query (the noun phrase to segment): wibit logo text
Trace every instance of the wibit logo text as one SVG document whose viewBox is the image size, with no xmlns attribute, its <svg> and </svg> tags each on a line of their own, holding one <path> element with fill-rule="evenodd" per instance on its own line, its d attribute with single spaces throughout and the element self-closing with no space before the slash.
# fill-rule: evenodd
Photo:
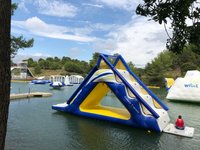
<svg viewBox="0 0 200 150">
<path fill-rule="evenodd" d="M 194 84 L 190 83 L 191 84 L 185 84 L 183 85 L 187 88 L 198 88 L 198 84 Z"/>
</svg>

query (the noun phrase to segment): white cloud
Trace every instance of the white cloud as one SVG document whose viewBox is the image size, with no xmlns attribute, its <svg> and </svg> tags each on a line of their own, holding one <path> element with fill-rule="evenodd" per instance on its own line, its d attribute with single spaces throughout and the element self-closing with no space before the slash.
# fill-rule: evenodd
<svg viewBox="0 0 200 150">
<path fill-rule="evenodd" d="M 60 39 L 68 40 L 87 43 L 88 42 L 93 42 L 93 48 L 95 51 L 114 54 L 115 53 L 120 53 L 127 61 L 131 61 L 138 66 L 144 66 L 146 63 L 151 61 L 160 52 L 165 49 L 166 42 L 167 36 L 164 30 L 164 27 L 152 21 L 147 21 L 147 18 L 134 16 L 131 21 L 124 25 L 107 24 L 87 22 L 86 21 L 85 25 L 79 28 L 71 27 L 66 27 L 52 24 L 48 24 L 42 20 L 37 17 L 33 17 L 28 19 L 24 21 L 12 21 L 12 32 L 17 33 L 23 32 L 24 36 L 27 32 L 27 34 L 37 35 L 42 37 L 46 37 Z M 134 10 L 141 0 L 96 0 L 96 6 L 92 6 L 93 4 L 82 3 L 84 5 L 102 8 L 100 7 L 108 6 L 112 8 L 116 8 L 123 9 L 134 12 Z M 50 0 L 36 0 L 34 4 L 39 7 L 40 12 L 44 6 L 45 8 L 42 10 L 46 11 L 48 7 L 48 9 L 53 11 L 58 10 L 52 8 L 58 6 L 64 1 Z M 70 48 L 71 55 L 79 52 L 79 49 L 75 48 Z M 70 16 L 73 17 L 77 12 L 77 8 L 67 3 L 64 4 L 69 5 L 75 8 L 74 14 Z M 103 38 L 98 38 L 90 36 L 95 34 Z M 67 8 L 64 12 L 68 13 Z M 51 12 L 47 12 L 51 15 Z M 61 15 L 63 12 L 61 10 Z M 80 20 L 76 20 L 77 22 Z"/>
<path fill-rule="evenodd" d="M 84 3 L 81 5 L 86 6 L 87 6 L 99 8 L 103 8 L 103 5 L 97 4 Z"/>
<path fill-rule="evenodd" d="M 93 28 L 91 29 L 98 31 L 96 30 L 101 31 L 110 31 L 111 30 L 119 27 L 119 25 L 113 24 L 108 24 L 98 23 L 94 23 L 96 24 L 92 24 L 88 25 L 91 27 L 89 28 Z"/>
<path fill-rule="evenodd" d="M 99 52 L 103 51 L 101 50 L 106 51 L 110 53 L 118 48 L 117 45 L 117 43 L 115 42 L 117 42 L 115 38 L 114 37 L 112 38 L 104 39 L 100 39 L 96 42 L 93 44 L 93 49 L 98 52 Z"/>
<path fill-rule="evenodd" d="M 74 6 L 71 4 L 67 3 L 63 1 L 57 0 L 36 0 L 35 3 L 36 6 L 38 7 L 39 13 L 51 16 L 62 17 L 74 17 L 76 14 L 78 9 Z"/>
<path fill-rule="evenodd" d="M 22 0 L 18 5 L 19 9 L 21 9 L 28 13 L 30 13 L 30 11 L 28 9 L 25 4 L 26 3 L 25 0 Z"/>
<path fill-rule="evenodd" d="M 50 24 L 48 24 L 43 21 L 37 17 L 33 17 L 31 18 L 30 18 L 25 21 L 12 21 L 12 27 L 14 27 L 13 31 L 16 31 L 20 29 L 25 31 L 34 35 L 38 35 L 39 36 L 52 38 L 59 39 L 75 41 L 82 42 L 91 42 L 96 40 L 96 38 L 94 37 L 90 37 L 83 34 L 90 33 L 89 29 L 85 28 L 67 28 L 67 27 Z"/>
<path fill-rule="evenodd" d="M 122 55 L 127 61 L 131 61 L 138 66 L 145 66 L 146 63 L 151 61 L 157 54 L 165 49 L 166 42 L 167 36 L 165 32 L 164 27 L 152 21 L 147 21 L 147 18 L 141 17 L 133 17 L 131 21 L 126 24 L 121 26 L 117 25 L 97 24 L 92 25 L 87 28 L 69 28 L 45 23 L 37 17 L 27 19 L 26 21 L 12 21 L 12 25 L 17 29 L 25 31 L 37 35 L 44 37 L 49 37 L 53 38 L 69 40 L 88 43 L 89 42 L 93 42 L 93 47 L 94 51 L 113 54 L 118 53 Z M 96 31 L 109 31 L 103 39 L 101 38 L 90 37 L 86 35 Z M 76 52 L 80 50 L 78 49 L 72 48 L 70 51 Z"/>
<path fill-rule="evenodd" d="M 142 1 L 140 0 L 98 0 L 96 1 L 104 4 L 110 7 L 124 9 L 130 11 L 131 11 L 135 10 L 136 6 Z"/>
<path fill-rule="evenodd" d="M 118 28 L 114 31 L 112 31 L 106 36 L 109 37 L 105 40 L 102 40 L 95 43 L 94 46 L 95 50 L 99 51 L 101 49 L 106 49 L 111 51 L 105 51 L 113 54 L 118 53 L 122 55 L 127 61 L 131 61 L 138 66 L 142 66 L 144 67 L 146 63 L 151 61 L 159 53 L 165 49 L 167 36 L 165 32 L 164 27 L 152 21 L 147 21 L 147 18 L 139 17 L 141 18 L 133 18 L 132 21 L 125 25 Z"/>
<path fill-rule="evenodd" d="M 71 18 L 77 15 L 78 8 L 71 4 L 61 0 L 21 0 L 18 5 L 20 9 L 24 10 L 25 12 L 30 13 L 30 12 L 27 7 L 27 4 L 31 4 L 33 6 L 32 4 L 34 4 L 34 5 L 40 14 L 49 15 L 47 16 L 64 17 Z"/>
</svg>

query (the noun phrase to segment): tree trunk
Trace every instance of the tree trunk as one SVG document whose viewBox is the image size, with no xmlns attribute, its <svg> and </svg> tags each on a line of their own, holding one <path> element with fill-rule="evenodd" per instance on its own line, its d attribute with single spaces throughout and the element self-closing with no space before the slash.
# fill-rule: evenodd
<svg viewBox="0 0 200 150">
<path fill-rule="evenodd" d="M 11 12 L 11 0 L 0 0 L 0 150 L 4 150 L 5 142 L 7 127 L 8 112 L 9 108 L 10 96 L 10 80 L 11 76 L 10 67 L 10 32 Z"/>
</svg>

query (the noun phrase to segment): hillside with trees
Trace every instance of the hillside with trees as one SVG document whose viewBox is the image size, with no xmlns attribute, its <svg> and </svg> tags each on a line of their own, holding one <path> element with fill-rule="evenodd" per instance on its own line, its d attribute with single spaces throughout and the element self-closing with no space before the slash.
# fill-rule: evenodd
<svg viewBox="0 0 200 150">
<path fill-rule="evenodd" d="M 83 61 L 76 59 L 72 59 L 69 57 L 65 57 L 65 56 L 61 58 L 55 57 L 49 57 L 45 59 L 43 58 L 41 58 L 37 61 L 36 61 L 31 58 L 28 59 L 28 66 L 33 72 L 35 76 L 42 76 L 59 75 L 64 75 L 79 74 L 85 77 L 89 72 L 96 64 L 99 54 L 100 53 L 94 53 L 92 58 L 89 62 Z M 139 74 L 138 70 L 132 62 L 128 62 L 128 64 L 131 69 L 132 70 L 138 74 Z"/>
<path fill-rule="evenodd" d="M 80 74 L 84 76 L 88 73 L 89 69 L 89 63 L 85 61 L 81 61 L 76 59 L 72 59 L 68 57 L 62 57 L 61 59 L 57 57 L 49 57 L 45 59 L 43 58 L 41 58 L 37 61 L 35 61 L 31 58 L 28 59 L 28 67 L 31 68 L 35 76 L 48 75 L 59 75 L 57 74 L 63 75 Z"/>
<path fill-rule="evenodd" d="M 162 52 L 150 62 L 146 64 L 145 68 L 137 68 L 132 62 L 128 62 L 128 64 L 131 70 L 142 79 L 143 82 L 148 85 L 154 85 L 163 87 L 165 83 L 164 84 L 164 79 L 165 77 L 172 78 L 176 79 L 177 77 L 184 76 L 188 69 L 189 70 L 200 70 L 200 55 L 196 53 L 196 46 L 192 45 L 189 45 L 184 47 L 181 53 L 175 53 L 171 51 L 167 50 L 165 50 Z M 78 59 L 72 59 L 69 57 L 62 57 L 61 59 L 57 57 L 51 58 L 53 57 L 49 57 L 45 59 L 41 58 L 37 61 L 35 61 L 31 58 L 28 59 L 28 67 L 32 68 L 33 72 L 35 76 L 41 76 L 58 75 L 56 74 L 64 75 L 79 74 L 85 77 L 94 66 L 96 64 L 98 57 L 99 53 L 94 53 L 92 58 L 89 62 L 77 60 Z"/>
</svg>

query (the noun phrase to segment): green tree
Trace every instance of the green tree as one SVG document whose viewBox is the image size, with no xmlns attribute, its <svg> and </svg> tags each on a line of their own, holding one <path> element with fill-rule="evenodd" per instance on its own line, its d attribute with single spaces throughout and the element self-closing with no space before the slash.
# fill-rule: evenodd
<svg viewBox="0 0 200 150">
<path fill-rule="evenodd" d="M 61 61 L 58 57 L 54 57 L 54 61 L 56 62 L 60 62 Z"/>
<path fill-rule="evenodd" d="M 8 113 L 9 109 L 10 97 L 10 87 L 11 73 L 10 69 L 11 65 L 11 49 L 10 45 L 11 41 L 10 37 L 11 17 L 11 0 L 0 0 L 0 86 L 1 84 L 0 93 L 0 150 L 4 150 L 5 142 L 7 127 Z"/>
<path fill-rule="evenodd" d="M 186 75 L 184 74 L 189 70 L 195 70 L 200 68 L 195 64 L 191 62 L 185 62 L 187 63 L 184 63 L 181 65 L 181 69 L 182 75 Z"/>
<path fill-rule="evenodd" d="M 41 67 L 38 65 L 37 64 L 34 68 L 34 73 L 37 74 L 41 74 Z"/>
<path fill-rule="evenodd" d="M 77 59 L 72 59 L 68 57 L 64 57 L 61 59 L 60 59 L 57 57 L 51 58 L 53 57 L 48 57 L 46 60 L 42 58 L 39 59 L 37 63 L 35 60 L 34 62 L 32 58 L 29 58 L 28 61 L 28 66 L 31 67 L 37 67 L 35 66 L 39 65 L 41 69 L 49 69 L 53 70 L 62 69 L 66 71 L 75 73 L 82 74 L 84 77 L 89 71 L 89 63 L 88 63 L 85 61 L 81 61 Z"/>
<path fill-rule="evenodd" d="M 97 53 L 96 51 L 94 54 L 93 52 L 93 57 L 92 58 L 89 62 L 90 69 L 91 69 L 96 65 L 99 55 L 98 51 Z"/>
<path fill-rule="evenodd" d="M 49 67 L 51 67 L 49 68 L 53 70 L 60 69 L 61 69 L 61 67 L 58 62 L 51 62 Z"/>
<path fill-rule="evenodd" d="M 37 65 L 37 61 L 36 63 L 32 58 L 29 58 L 28 61 L 28 67 L 35 67 Z"/>
<path fill-rule="evenodd" d="M 164 78 L 169 75 L 169 74 L 172 70 L 173 62 L 173 53 L 172 53 L 168 51 L 163 51 L 165 52 L 161 52 L 157 57 L 152 60 L 152 62 L 147 64 L 145 68 L 145 72 L 146 76 L 144 77 L 145 83 L 149 84 L 150 85 L 159 85 L 164 86 Z"/>
<path fill-rule="evenodd" d="M 50 62 L 53 62 L 55 60 L 51 57 L 47 57 L 47 59 L 46 60 Z"/>
<path fill-rule="evenodd" d="M 39 66 L 43 69 L 47 68 L 46 67 L 46 61 L 42 58 L 41 57 L 38 61 Z"/>
<path fill-rule="evenodd" d="M 69 72 L 82 73 L 83 73 L 83 72 L 81 68 L 78 64 L 71 62 L 66 62 L 64 66 L 65 70 L 65 71 Z"/>
<path fill-rule="evenodd" d="M 70 57 L 66 57 L 64 56 L 61 61 L 61 62 L 63 66 L 66 62 L 71 61 L 71 58 Z"/>
<path fill-rule="evenodd" d="M 194 52 L 194 50 L 196 47 L 191 45 L 187 45 L 189 46 L 184 47 L 182 51 L 182 52 L 177 54 L 170 51 L 165 51 L 159 54 L 152 62 L 147 64 L 144 71 L 145 71 L 144 75 L 142 75 L 142 78 L 145 83 L 152 85 L 164 85 L 163 79 L 166 77 L 178 78 L 176 77 L 185 75 L 185 73 L 189 70 L 200 70 L 199 63 L 200 65 L 200 55 Z"/>
<path fill-rule="evenodd" d="M 84 75 L 85 77 L 86 75 L 87 74 L 88 74 L 90 70 L 89 63 L 85 61 L 81 61 L 79 64 L 80 68 L 81 68 L 82 72 Z"/>
<path fill-rule="evenodd" d="M 200 9 L 197 4 L 199 2 L 196 0 L 144 0 L 144 4 L 139 4 L 136 10 L 136 13 L 141 15 L 144 16 L 148 16 L 152 18 L 152 19 L 160 24 L 164 23 L 165 28 L 166 30 L 166 25 L 170 19 L 171 23 L 171 27 L 173 31 L 172 33 L 172 37 L 169 36 L 169 38 L 167 41 L 167 48 L 172 51 L 178 53 L 182 51 L 184 46 L 188 43 L 193 44 L 199 47 L 200 49 L 200 21 L 199 23 L 200 15 Z M 192 24 L 193 25 L 188 25 L 185 20 L 190 20 Z"/>
<path fill-rule="evenodd" d="M 180 67 L 182 74 L 183 75 L 189 70 L 195 70 L 200 68 L 198 67 L 200 63 L 200 55 L 195 53 L 193 49 L 195 49 L 195 47 L 191 46 L 187 46 L 187 48 L 186 46 L 180 54 L 179 53 L 174 62 L 174 64 L 179 67 Z"/>
<path fill-rule="evenodd" d="M 127 63 L 132 72 L 133 72 L 138 75 L 137 70 L 137 69 L 133 63 L 131 62 L 129 62 Z"/>
<path fill-rule="evenodd" d="M 136 68 L 134 64 L 131 62 L 129 62 L 127 63 L 132 72 L 138 76 L 140 78 L 142 78 L 142 76 L 144 73 L 144 69 L 142 68 Z"/>
<path fill-rule="evenodd" d="M 33 46 L 34 40 L 33 38 L 28 40 L 27 40 L 22 36 L 16 37 L 11 35 L 11 53 L 12 55 L 10 56 L 14 57 L 17 53 L 19 49 L 29 48 Z"/>
</svg>

